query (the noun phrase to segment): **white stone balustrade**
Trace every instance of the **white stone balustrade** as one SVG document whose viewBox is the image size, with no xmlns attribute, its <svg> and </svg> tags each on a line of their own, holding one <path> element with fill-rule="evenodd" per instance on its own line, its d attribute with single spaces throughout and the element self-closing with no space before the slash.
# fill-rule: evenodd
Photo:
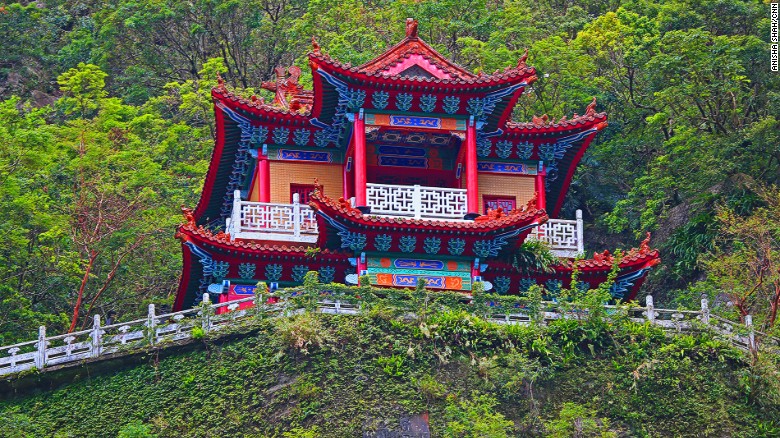
<svg viewBox="0 0 780 438">
<path fill-rule="evenodd" d="M 293 194 L 293 204 L 250 202 L 241 200 L 240 191 L 235 191 L 231 217 L 227 220 L 226 229 L 232 239 L 268 240 L 313 243 L 317 241 L 318 229 L 315 212 L 307 205 L 300 204 L 298 194 Z"/>
<path fill-rule="evenodd" d="M 367 191 L 367 202 L 371 214 L 409 217 L 417 219 L 442 219 L 446 220 L 463 219 L 467 212 L 467 200 L 466 189 L 461 189 L 423 186 L 416 185 L 408 186 L 370 183 L 366 185 Z"/>
<path fill-rule="evenodd" d="M 541 225 L 534 230 L 528 238 L 544 242 L 549 246 L 552 253 L 559 257 L 573 258 L 580 254 L 584 254 L 584 242 L 582 212 L 581 210 L 576 210 L 576 220 L 549 219 L 547 223 Z"/>
<path fill-rule="evenodd" d="M 0 376 L 12 375 L 28 370 L 82 364 L 86 359 L 96 360 L 102 357 L 115 357 L 120 354 L 131 354 L 143 348 L 167 346 L 191 341 L 207 334 L 229 333 L 229 329 L 243 325 L 260 315 L 271 317 L 296 314 L 306 310 L 289 306 L 289 302 L 281 302 L 273 305 L 261 304 L 256 296 L 223 303 L 211 303 L 208 294 L 204 294 L 204 305 L 194 308 L 168 314 L 156 315 L 154 303 L 149 305 L 147 318 L 105 326 L 101 326 L 100 317 L 95 315 L 92 329 L 47 338 L 45 326 L 40 328 L 38 340 L 0 347 Z M 756 351 L 759 347 L 780 353 L 780 340 L 754 330 L 750 315 L 746 316 L 744 325 L 711 315 L 706 298 L 702 300 L 700 310 L 659 309 L 654 306 L 652 296 L 647 296 L 645 307 L 606 305 L 608 315 L 626 311 L 626 317 L 637 323 L 646 323 L 660 327 L 670 333 L 693 332 L 707 330 L 745 351 Z M 579 319 L 587 317 L 587 310 L 561 309 L 553 302 L 544 302 L 540 320 L 536 322 L 526 310 L 519 308 L 496 309 L 488 319 L 497 324 L 545 324 L 558 319 Z M 325 300 L 317 304 L 317 311 L 323 313 L 353 315 L 361 312 L 360 303 L 353 304 L 330 300 Z M 240 304 L 252 302 L 254 307 L 241 309 Z"/>
</svg>

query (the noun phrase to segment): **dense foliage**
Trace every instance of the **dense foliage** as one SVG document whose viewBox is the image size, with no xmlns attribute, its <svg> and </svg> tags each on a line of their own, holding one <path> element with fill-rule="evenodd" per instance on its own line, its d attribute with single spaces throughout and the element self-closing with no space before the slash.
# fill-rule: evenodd
<svg viewBox="0 0 780 438">
<path fill-rule="evenodd" d="M 205 335 L 200 344 L 164 358 L 153 352 L 125 366 L 96 369 L 100 364 L 84 365 L 73 381 L 61 380 L 52 388 L 29 389 L 0 403 L 0 435 L 10 437 L 38 436 L 161 437 L 252 436 L 319 437 L 372 436 L 374 431 L 386 429 L 399 431 L 401 418 L 428 413 L 432 436 L 464 437 L 551 436 L 683 436 L 775 436 L 780 430 L 780 394 L 776 361 L 765 355 L 751 367 L 742 353 L 703 333 L 695 336 L 683 335 L 670 338 L 656 327 L 634 323 L 615 314 L 605 318 L 599 302 L 581 302 L 592 313 L 583 320 L 560 320 L 547 326 L 497 325 L 442 301 L 426 307 L 427 312 L 411 317 L 403 305 L 388 299 L 374 300 L 361 315 L 332 316 L 308 312 L 286 317 L 257 319 L 216 340 Z"/>
<path fill-rule="evenodd" d="M 107 2 L 53 0 L 0 5 L 0 214 L 0 343 L 29 337 L 42 322 L 57 331 L 85 324 L 90 313 L 116 311 L 125 316 L 142 311 L 144 302 L 169 303 L 180 269 L 179 248 L 172 236 L 179 204 L 195 205 L 213 142 L 213 127 L 209 91 L 219 70 L 232 86 L 249 90 L 270 77 L 275 66 L 295 63 L 307 71 L 305 56 L 313 35 L 330 55 L 353 64 L 368 60 L 403 37 L 405 17 L 419 19 L 421 37 L 455 61 L 477 72 L 512 66 L 526 47 L 541 77 L 518 104 L 518 121 L 545 112 L 555 119 L 581 111 L 594 95 L 611 122 L 585 157 L 565 204 L 564 217 L 581 207 L 585 213 L 589 251 L 632 245 L 644 231 L 653 231 L 664 261 L 645 287 L 661 303 L 696 306 L 700 293 L 708 293 L 727 313 L 740 306 L 739 297 L 748 293 L 746 304 L 768 331 L 773 327 L 780 290 L 776 285 L 779 224 L 776 204 L 765 200 L 780 175 L 780 76 L 769 71 L 769 6 L 759 0 L 628 0 L 571 2 L 514 0 L 377 1 L 361 2 L 352 0 L 174 1 L 118 0 Z M 766 250 L 761 259 L 751 259 L 746 247 Z M 739 225 L 743 220 L 762 228 L 761 234 Z M 739 267 L 755 263 L 759 278 Z"/>
</svg>

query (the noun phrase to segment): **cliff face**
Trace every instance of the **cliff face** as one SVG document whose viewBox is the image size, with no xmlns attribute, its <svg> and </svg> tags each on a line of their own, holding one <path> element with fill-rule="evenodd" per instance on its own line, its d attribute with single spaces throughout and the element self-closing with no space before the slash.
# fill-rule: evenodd
<svg viewBox="0 0 780 438">
<path fill-rule="evenodd" d="M 180 349 L 166 357 L 150 354 L 110 366 L 86 365 L 59 382 L 28 386 L 0 404 L 0 436 L 142 436 L 179 437 L 242 436 L 329 437 L 366 436 L 489 436 L 542 435 L 625 436 L 745 436 L 770 435 L 780 430 L 780 405 L 770 372 L 748 365 L 739 352 L 703 335 L 669 338 L 655 328 L 628 323 L 562 321 L 545 328 L 494 325 L 467 314 L 444 311 L 410 322 L 375 310 L 372 315 L 340 316 L 309 314 L 258 322 L 234 335 Z M 26 376 L 27 384 L 40 377 Z"/>
</svg>

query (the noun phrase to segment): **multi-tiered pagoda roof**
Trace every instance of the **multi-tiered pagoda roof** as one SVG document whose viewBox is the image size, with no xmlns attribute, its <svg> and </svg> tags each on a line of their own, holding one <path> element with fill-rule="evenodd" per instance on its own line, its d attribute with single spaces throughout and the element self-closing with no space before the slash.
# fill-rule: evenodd
<svg viewBox="0 0 780 438">
<path fill-rule="evenodd" d="M 557 219 L 579 160 L 597 133 L 607 125 L 607 115 L 596 111 L 595 98 L 580 115 L 554 121 L 543 115 L 528 122 L 511 121 L 512 111 L 528 85 L 537 79 L 535 68 L 527 66 L 527 51 L 514 66 L 489 74 L 474 74 L 452 62 L 418 37 L 416 21 L 409 20 L 405 39 L 362 66 L 347 65 L 329 57 L 314 40 L 309 60 L 314 86 L 310 91 L 299 84 L 300 68 L 276 69 L 276 78 L 261 85 L 275 95 L 272 102 L 237 95 L 222 81 L 213 91 L 217 139 L 200 201 L 177 233 L 183 244 L 184 272 L 175 308 L 192 305 L 203 292 L 210 291 L 225 299 L 251 290 L 258 281 L 284 286 L 299 283 L 307 270 L 318 270 L 321 280 L 352 283 L 360 275 L 368 275 L 373 284 L 404 287 L 423 277 L 432 288 L 468 291 L 476 280 L 501 293 L 520 293 L 531 284 L 543 284 L 552 289 L 567 286 L 576 266 L 581 281 L 594 288 L 616 264 L 620 274 L 613 290 L 616 298 L 633 299 L 648 269 L 658 263 L 658 252 L 649 248 L 647 241 L 617 262 L 608 253 L 574 261 L 573 256 L 582 253 L 582 220 Z M 534 272 L 511 265 L 511 254 L 529 237 L 547 242 L 563 258 L 553 272 Z"/>
</svg>

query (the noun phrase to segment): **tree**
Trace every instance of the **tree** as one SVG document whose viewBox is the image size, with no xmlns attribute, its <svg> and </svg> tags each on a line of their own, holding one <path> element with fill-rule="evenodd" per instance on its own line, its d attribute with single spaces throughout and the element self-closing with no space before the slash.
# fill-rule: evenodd
<svg viewBox="0 0 780 438">
<path fill-rule="evenodd" d="M 717 219 L 720 226 L 720 232 L 716 238 L 717 246 L 701 259 L 708 273 L 708 282 L 715 287 L 718 292 L 726 295 L 737 310 L 741 318 L 749 314 L 754 315 L 765 331 L 775 327 L 780 305 L 780 189 L 776 186 L 767 187 L 753 184 L 753 189 L 764 204 L 746 216 L 738 214 L 731 208 L 723 207 L 719 209 Z"/>
<path fill-rule="evenodd" d="M 101 101 L 106 97 L 105 84 L 106 73 L 101 70 L 97 65 L 90 64 L 79 63 L 77 67 L 70 69 L 56 79 L 64 96 L 57 101 L 67 116 L 77 112 L 82 117 L 86 117 L 92 111 L 97 110 Z"/>
</svg>

